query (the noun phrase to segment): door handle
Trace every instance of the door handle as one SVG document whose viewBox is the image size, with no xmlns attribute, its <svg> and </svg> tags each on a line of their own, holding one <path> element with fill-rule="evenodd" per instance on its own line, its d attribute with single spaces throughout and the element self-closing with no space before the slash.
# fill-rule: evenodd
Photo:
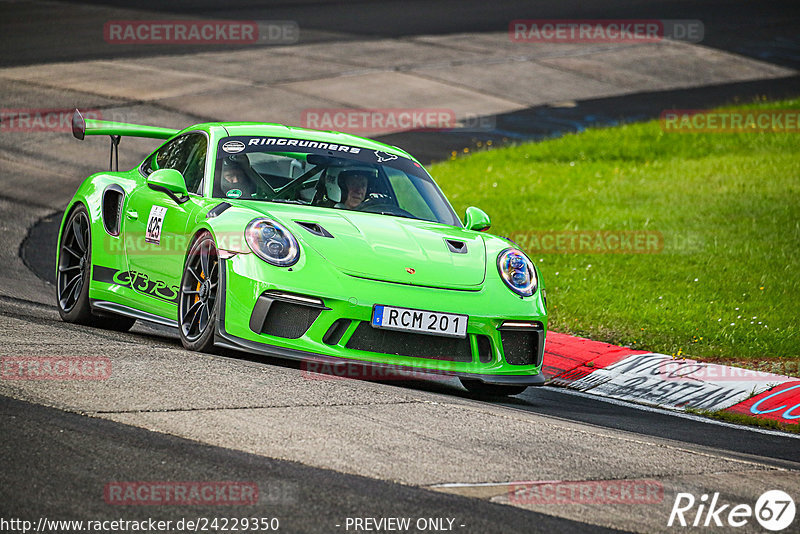
<svg viewBox="0 0 800 534">
<path fill-rule="evenodd" d="M 134 210 L 128 210 L 126 213 L 127 218 L 131 220 L 135 220 L 138 219 L 138 212 Z"/>
</svg>

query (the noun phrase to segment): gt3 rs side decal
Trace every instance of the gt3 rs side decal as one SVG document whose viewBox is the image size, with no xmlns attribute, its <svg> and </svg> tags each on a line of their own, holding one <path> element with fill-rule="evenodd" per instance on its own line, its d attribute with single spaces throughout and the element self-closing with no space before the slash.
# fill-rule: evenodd
<svg viewBox="0 0 800 534">
<path fill-rule="evenodd" d="M 131 288 L 159 299 L 177 304 L 179 289 L 177 285 L 169 286 L 164 281 L 151 279 L 146 273 L 135 271 L 122 271 L 98 265 L 93 266 L 93 280 L 97 281 L 121 286 Z"/>
</svg>

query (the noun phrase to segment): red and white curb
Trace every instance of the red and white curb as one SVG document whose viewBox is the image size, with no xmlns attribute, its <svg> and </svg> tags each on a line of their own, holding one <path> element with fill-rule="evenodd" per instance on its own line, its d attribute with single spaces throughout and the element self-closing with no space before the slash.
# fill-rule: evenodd
<svg viewBox="0 0 800 534">
<path fill-rule="evenodd" d="M 671 409 L 684 409 L 722 410 L 771 419 L 790 424 L 800 424 L 800 379 L 769 373 L 685 359 L 676 359 L 667 355 L 635 350 L 549 331 L 547 335 L 543 372 L 549 379 L 548 385 L 560 386 L 606 397 Z"/>
</svg>

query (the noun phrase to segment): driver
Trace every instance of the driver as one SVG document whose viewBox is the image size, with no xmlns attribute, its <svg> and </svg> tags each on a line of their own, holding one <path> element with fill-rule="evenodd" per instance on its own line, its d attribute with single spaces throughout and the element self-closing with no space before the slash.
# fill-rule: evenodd
<svg viewBox="0 0 800 534">
<path fill-rule="evenodd" d="M 338 181 L 344 191 L 343 200 L 333 207 L 353 210 L 362 204 L 366 197 L 369 180 L 374 174 L 369 171 L 363 170 L 345 170 L 340 173 Z"/>
<path fill-rule="evenodd" d="M 224 195 L 228 197 L 234 197 L 238 192 L 238 196 L 246 198 L 252 197 L 254 190 L 250 181 L 241 165 L 237 162 L 231 161 L 226 161 L 222 171 L 221 184 L 221 188 Z"/>
</svg>

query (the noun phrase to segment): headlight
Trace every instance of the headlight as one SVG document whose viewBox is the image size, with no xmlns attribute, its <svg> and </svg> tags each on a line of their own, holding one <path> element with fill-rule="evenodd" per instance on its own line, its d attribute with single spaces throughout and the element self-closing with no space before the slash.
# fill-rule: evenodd
<svg viewBox="0 0 800 534">
<path fill-rule="evenodd" d="M 258 218 L 250 222 L 245 231 L 245 238 L 252 251 L 263 260 L 275 266 L 286 267 L 293 265 L 298 261 L 300 251 L 299 246 L 294 236 L 284 226 L 265 218 Z"/>
<path fill-rule="evenodd" d="M 516 293 L 522 296 L 530 296 L 536 291 L 537 283 L 537 278 L 535 268 L 530 260 L 521 251 L 510 248 L 504 250 L 498 255 L 497 262 L 497 267 L 500 275 L 508 287 Z"/>
</svg>

